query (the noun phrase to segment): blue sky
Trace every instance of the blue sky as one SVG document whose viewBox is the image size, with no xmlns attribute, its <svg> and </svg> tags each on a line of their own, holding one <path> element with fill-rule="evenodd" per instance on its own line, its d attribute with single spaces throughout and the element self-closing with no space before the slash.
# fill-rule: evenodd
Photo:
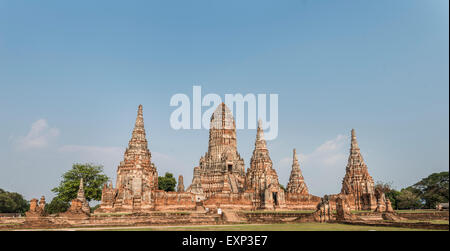
<svg viewBox="0 0 450 251">
<path fill-rule="evenodd" d="M 371 174 L 376 181 L 392 182 L 397 189 L 407 186 L 434 172 L 449 170 L 449 25 L 448 0 L 310 1 L 42 1 L 0 1 L 0 188 L 23 193 L 28 199 L 42 195 L 54 197 L 50 190 L 58 184 L 61 176 L 75 162 L 92 162 L 104 165 L 107 175 L 115 181 L 115 172 L 131 134 L 138 104 L 143 104 L 145 124 L 153 159 L 161 175 L 167 171 L 185 176 L 185 187 L 190 184 L 193 168 L 207 149 L 208 134 L 206 130 L 172 130 L 169 123 L 170 114 L 175 108 L 168 105 L 173 94 L 182 93 L 192 96 L 192 85 L 201 85 L 203 94 L 279 93 L 279 134 L 277 139 L 267 143 L 282 185 L 286 184 L 290 173 L 292 149 L 297 147 L 304 176 L 311 193 L 319 195 L 339 192 L 348 154 L 350 130 L 355 127 L 361 149 Z M 256 134 L 255 130 L 238 130 L 238 148 L 248 168 Z"/>
</svg>

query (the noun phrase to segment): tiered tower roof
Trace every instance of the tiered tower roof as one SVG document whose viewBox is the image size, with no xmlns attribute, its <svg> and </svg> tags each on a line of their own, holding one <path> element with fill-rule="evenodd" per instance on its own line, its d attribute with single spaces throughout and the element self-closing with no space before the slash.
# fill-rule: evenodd
<svg viewBox="0 0 450 251">
<path fill-rule="evenodd" d="M 355 130 L 352 128 L 351 135 L 351 140 L 350 155 L 348 159 L 348 163 L 346 167 L 346 172 L 345 176 L 343 180 L 343 184 L 341 193 L 346 194 L 352 194 L 373 193 L 374 183 L 373 179 L 369 174 L 367 165 L 365 163 L 359 148 L 356 136 Z"/>
<path fill-rule="evenodd" d="M 262 128 L 262 122 L 260 119 L 258 122 L 257 134 L 255 144 L 255 146 L 251 160 L 251 162 L 258 161 L 263 161 L 267 163 L 271 163 L 272 165 L 271 157 L 270 159 L 268 148 L 267 150 L 267 145 L 266 141 L 264 137 L 264 132 Z"/>
<path fill-rule="evenodd" d="M 237 150 L 236 131 L 235 122 L 232 113 L 227 106 L 222 102 L 215 111 L 212 116 L 210 121 L 209 140 L 208 150 L 207 157 L 209 157 L 214 161 L 221 160 L 225 151 L 230 153 L 234 155 L 237 154 Z"/>
<path fill-rule="evenodd" d="M 146 138 L 146 134 L 144 126 L 143 109 L 142 105 L 139 104 L 137 117 L 135 122 L 135 126 L 130 140 L 127 148 L 125 152 L 124 158 L 125 162 L 130 161 L 134 161 L 138 164 L 150 165 L 151 160 L 151 154 L 148 148 L 148 143 Z"/>
<path fill-rule="evenodd" d="M 306 195 L 309 194 L 308 189 L 304 181 L 304 178 L 301 171 L 296 151 L 294 148 L 293 153 L 293 161 L 292 168 L 289 181 L 287 187 L 287 192 L 290 193 L 302 194 Z"/>
<path fill-rule="evenodd" d="M 79 189 L 77 193 L 77 199 L 81 201 L 82 205 L 82 210 L 88 213 L 90 213 L 90 208 L 87 200 L 85 196 L 84 185 L 83 178 L 81 178 L 80 181 Z"/>
</svg>

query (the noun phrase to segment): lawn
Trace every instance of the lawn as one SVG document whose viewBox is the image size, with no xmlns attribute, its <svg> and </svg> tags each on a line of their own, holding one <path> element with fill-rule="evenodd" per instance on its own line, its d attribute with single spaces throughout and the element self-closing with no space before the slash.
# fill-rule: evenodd
<svg viewBox="0 0 450 251">
<path fill-rule="evenodd" d="M 407 220 L 402 220 L 399 222 L 414 223 L 425 223 L 438 224 L 449 225 L 449 221 L 447 220 L 411 220 L 405 219 Z"/>
<path fill-rule="evenodd" d="M 106 231 L 423 231 L 419 229 L 413 229 L 393 227 L 381 227 L 363 226 L 340 224 L 318 223 L 302 223 L 298 224 L 267 224 L 261 225 L 249 224 L 206 226 L 184 226 L 170 227 L 166 226 L 135 228 L 119 228 L 121 227 L 106 229 L 100 229 Z"/>
<path fill-rule="evenodd" d="M 423 209 L 418 209 L 416 210 L 395 210 L 396 213 L 432 213 L 439 212 L 441 211 L 427 209 L 429 210 Z"/>
</svg>

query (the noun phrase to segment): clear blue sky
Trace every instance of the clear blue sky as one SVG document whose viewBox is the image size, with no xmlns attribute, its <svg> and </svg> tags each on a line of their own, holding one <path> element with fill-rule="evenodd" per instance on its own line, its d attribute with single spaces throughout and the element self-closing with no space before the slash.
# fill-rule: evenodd
<svg viewBox="0 0 450 251">
<path fill-rule="evenodd" d="M 279 137 L 267 143 L 282 185 L 287 183 L 291 165 L 292 148 L 297 148 L 306 182 L 312 194 L 321 195 L 339 192 L 348 154 L 350 129 L 355 128 L 369 171 L 376 181 L 392 181 L 396 189 L 407 186 L 434 172 L 449 170 L 449 4 L 447 0 L 403 0 L 239 1 L 40 1 L 0 0 L 0 188 L 23 193 L 28 199 L 42 195 L 53 197 L 50 189 L 58 184 L 61 176 L 75 162 L 93 162 L 105 165 L 105 172 L 115 181 L 115 172 L 131 134 L 138 104 L 143 104 L 149 146 L 160 174 L 167 171 L 185 176 L 185 186 L 190 185 L 193 168 L 207 149 L 208 131 L 175 131 L 170 128 L 169 117 L 174 108 L 169 106 L 170 97 L 178 92 L 192 95 L 192 85 L 202 85 L 204 94 L 251 93 L 279 93 Z M 239 130 L 238 135 L 238 148 L 248 168 L 256 134 L 255 130 Z"/>
</svg>

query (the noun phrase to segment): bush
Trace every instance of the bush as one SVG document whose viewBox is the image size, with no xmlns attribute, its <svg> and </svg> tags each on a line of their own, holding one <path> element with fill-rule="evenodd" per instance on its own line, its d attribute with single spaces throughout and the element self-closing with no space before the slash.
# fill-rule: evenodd
<svg viewBox="0 0 450 251">
<path fill-rule="evenodd" d="M 27 211 L 29 210 L 29 204 L 27 200 L 25 200 L 21 194 L 13 192 L 9 192 L 5 191 L 2 189 L 0 189 L 0 213 L 19 213 L 23 214 Z"/>
</svg>

